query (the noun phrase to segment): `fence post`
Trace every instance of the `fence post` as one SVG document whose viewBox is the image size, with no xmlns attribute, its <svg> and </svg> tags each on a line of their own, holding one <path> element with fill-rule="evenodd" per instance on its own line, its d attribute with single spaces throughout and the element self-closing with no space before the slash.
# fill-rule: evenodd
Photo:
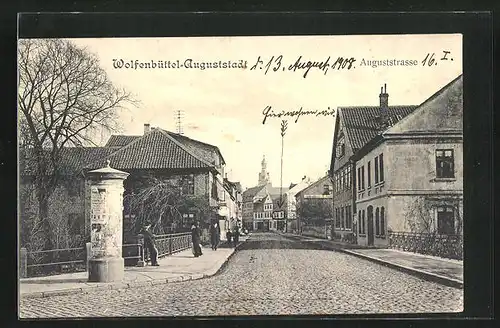
<svg viewBox="0 0 500 328">
<path fill-rule="evenodd" d="M 173 237 L 171 236 L 167 237 L 169 238 L 169 253 L 167 254 L 171 255 L 173 251 L 172 248 L 172 241 Z"/>
<path fill-rule="evenodd" d="M 87 242 L 85 245 L 86 261 L 86 266 L 87 272 L 89 269 L 89 262 L 92 256 L 92 246 L 91 242 Z"/>
<path fill-rule="evenodd" d="M 137 264 L 138 267 L 144 267 L 145 265 L 144 245 L 144 238 L 142 234 L 138 234 L 137 237 L 138 250 L 138 254 L 139 258 Z"/>
<path fill-rule="evenodd" d="M 20 278 L 27 278 L 27 249 L 23 247 L 20 249 L 19 258 L 19 270 Z"/>
</svg>

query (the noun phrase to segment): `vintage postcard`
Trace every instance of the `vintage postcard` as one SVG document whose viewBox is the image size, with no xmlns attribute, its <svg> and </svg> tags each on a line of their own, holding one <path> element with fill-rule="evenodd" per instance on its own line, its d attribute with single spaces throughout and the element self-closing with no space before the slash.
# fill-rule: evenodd
<svg viewBox="0 0 500 328">
<path fill-rule="evenodd" d="M 456 313 L 463 311 L 463 115 L 462 34 L 376 35 L 34 39 L 18 39 L 19 239 L 19 318 L 150 317 L 281 315 L 343 315 Z"/>
</svg>

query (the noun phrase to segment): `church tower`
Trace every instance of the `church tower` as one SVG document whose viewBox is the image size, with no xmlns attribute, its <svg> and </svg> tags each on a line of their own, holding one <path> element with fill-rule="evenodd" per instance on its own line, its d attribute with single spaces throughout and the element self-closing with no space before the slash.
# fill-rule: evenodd
<svg viewBox="0 0 500 328">
<path fill-rule="evenodd" d="M 265 154 L 261 163 L 261 171 L 259 174 L 258 186 L 259 185 L 264 185 L 270 183 L 270 177 L 268 172 L 267 171 L 267 165 L 265 157 Z"/>
</svg>

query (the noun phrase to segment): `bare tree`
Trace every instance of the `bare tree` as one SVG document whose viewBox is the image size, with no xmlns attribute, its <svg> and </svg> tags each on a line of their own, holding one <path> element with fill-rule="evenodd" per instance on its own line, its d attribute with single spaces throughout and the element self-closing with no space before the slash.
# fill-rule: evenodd
<svg viewBox="0 0 500 328">
<path fill-rule="evenodd" d="M 172 226 L 182 227 L 182 225 L 190 222 L 183 222 L 182 214 L 190 212 L 196 212 L 199 218 L 206 218 L 211 216 L 211 210 L 208 201 L 204 198 L 186 194 L 183 190 L 182 186 L 174 179 L 161 179 L 154 177 L 149 177 L 145 179 L 143 184 L 131 193 L 124 196 L 124 203 L 125 211 L 129 216 L 134 218 L 130 229 L 136 232 L 139 231 L 144 222 L 148 222 L 152 224 L 154 233 L 159 234 L 165 233 Z"/>
<path fill-rule="evenodd" d="M 45 249 L 52 249 L 52 229 L 48 216 L 48 207 L 49 197 L 55 189 L 61 176 L 60 157 L 64 146 L 81 146 L 93 144 L 92 137 L 98 130 L 114 131 L 118 128 L 117 111 L 126 103 L 135 103 L 130 94 L 115 87 L 99 64 L 98 58 L 86 50 L 78 47 L 70 41 L 58 39 L 45 39 L 29 40 L 25 39 L 18 42 L 18 54 L 19 84 L 18 97 L 20 142 L 25 151 L 31 154 L 25 157 L 30 160 L 33 171 L 39 214 L 45 236 Z"/>
</svg>

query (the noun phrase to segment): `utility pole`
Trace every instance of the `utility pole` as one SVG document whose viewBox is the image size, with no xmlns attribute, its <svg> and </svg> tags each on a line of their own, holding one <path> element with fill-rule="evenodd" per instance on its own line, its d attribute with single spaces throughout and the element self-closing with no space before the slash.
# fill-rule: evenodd
<svg viewBox="0 0 500 328">
<path fill-rule="evenodd" d="M 180 110 L 177 110 L 174 116 L 175 117 L 176 125 L 176 132 L 181 135 L 183 135 L 183 131 L 182 120 L 184 116 L 184 112 Z"/>
</svg>

